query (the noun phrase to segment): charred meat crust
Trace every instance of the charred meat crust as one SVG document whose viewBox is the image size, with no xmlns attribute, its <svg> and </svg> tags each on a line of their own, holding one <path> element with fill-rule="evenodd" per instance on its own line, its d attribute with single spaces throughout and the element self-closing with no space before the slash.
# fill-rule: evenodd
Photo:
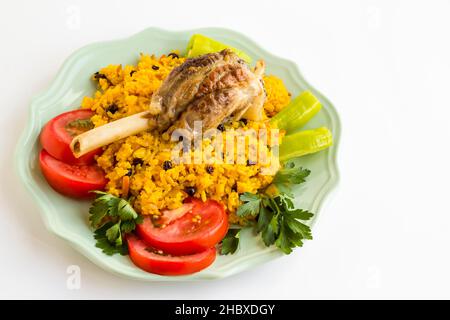
<svg viewBox="0 0 450 320">
<path fill-rule="evenodd" d="M 236 89 L 228 89 L 224 90 L 216 91 L 207 94 L 191 103 L 185 113 L 184 112 L 175 126 L 188 129 L 193 129 L 194 122 L 202 119 L 204 128 L 213 128 L 218 126 L 224 118 L 230 115 L 233 110 L 225 109 L 224 106 L 230 105 L 233 101 L 236 95 Z M 206 118 L 205 115 L 209 115 Z"/>
<path fill-rule="evenodd" d="M 249 80 L 248 73 L 244 72 L 241 65 L 225 64 L 226 65 L 219 66 L 210 72 L 209 74 L 200 85 L 195 97 L 199 98 L 203 96 L 216 90 L 222 90 L 224 89 L 242 85 Z"/>
</svg>

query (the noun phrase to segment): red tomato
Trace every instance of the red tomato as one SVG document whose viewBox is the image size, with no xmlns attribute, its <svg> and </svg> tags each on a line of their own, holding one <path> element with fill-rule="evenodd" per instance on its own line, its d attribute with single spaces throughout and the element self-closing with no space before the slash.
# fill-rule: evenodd
<svg viewBox="0 0 450 320">
<path fill-rule="evenodd" d="M 173 255 L 187 255 L 201 252 L 214 246 L 223 239 L 227 232 L 228 228 L 228 221 L 227 216 L 222 205 L 213 200 L 209 200 L 203 203 L 201 200 L 191 198 L 186 202 L 194 204 L 193 208 L 181 217 L 172 222 L 166 226 L 159 227 L 155 226 L 150 217 L 145 218 L 142 224 L 137 225 L 137 234 L 146 242 L 151 246 Z"/>
<path fill-rule="evenodd" d="M 94 195 L 88 191 L 97 190 L 103 190 L 107 182 L 104 172 L 97 165 L 70 165 L 58 160 L 53 157 L 46 151 L 42 150 L 39 158 L 41 170 L 48 183 L 57 191 L 65 195 L 78 198 L 88 198 Z"/>
<path fill-rule="evenodd" d="M 180 256 L 172 256 L 155 253 L 154 249 L 150 247 L 143 241 L 132 235 L 127 235 L 127 240 L 130 257 L 134 264 L 145 271 L 162 275 L 183 275 L 195 273 L 209 266 L 214 262 L 216 255 L 216 248 L 209 248 L 197 254 Z"/>
<path fill-rule="evenodd" d="M 90 164 L 94 162 L 94 156 L 100 153 L 101 149 L 94 150 L 79 158 L 75 158 L 70 148 L 70 143 L 75 136 L 88 130 L 90 128 L 79 124 L 81 120 L 86 120 L 92 117 L 94 113 L 90 110 L 81 109 L 64 113 L 54 118 L 47 123 L 43 129 L 40 136 L 40 140 L 43 147 L 48 153 L 57 159 L 69 164 Z"/>
<path fill-rule="evenodd" d="M 163 210 L 162 213 L 161 219 L 161 223 L 167 225 L 176 220 L 180 218 L 193 209 L 194 205 L 193 203 L 184 203 L 182 206 L 176 209 L 170 210 Z"/>
</svg>

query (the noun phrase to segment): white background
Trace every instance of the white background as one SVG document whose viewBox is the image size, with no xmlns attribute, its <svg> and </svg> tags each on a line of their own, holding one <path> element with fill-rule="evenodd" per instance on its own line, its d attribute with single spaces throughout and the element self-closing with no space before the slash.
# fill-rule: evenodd
<svg viewBox="0 0 450 320">
<path fill-rule="evenodd" d="M 450 245 L 449 174 L 450 108 L 448 93 L 450 88 L 450 1 L 232 1 L 188 1 L 184 0 L 148 1 L 15 1 L 2 1 L 0 12 L 1 109 L 0 124 L 1 167 L 0 212 L 0 298 L 137 298 L 160 299 L 245 298 L 249 299 L 358 298 L 450 298 Z M 246 34 L 273 53 L 296 61 L 305 77 L 334 103 L 340 114 L 343 128 L 339 153 L 340 185 L 323 209 L 314 230 L 315 239 L 291 255 L 221 281 L 186 283 L 141 283 L 116 277 L 103 271 L 46 230 L 31 199 L 21 186 L 13 170 L 12 155 L 19 135 L 25 123 L 31 97 L 46 89 L 66 57 L 76 49 L 91 42 L 126 37 L 149 26 L 176 29 L 214 26 L 231 28 Z M 81 267 L 81 289 L 69 290 L 66 285 L 67 269 L 71 264 Z"/>
</svg>

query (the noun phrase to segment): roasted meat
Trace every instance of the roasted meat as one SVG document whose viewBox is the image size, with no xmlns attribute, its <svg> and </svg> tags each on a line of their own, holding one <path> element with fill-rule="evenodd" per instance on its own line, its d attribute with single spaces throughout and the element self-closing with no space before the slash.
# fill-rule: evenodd
<svg viewBox="0 0 450 320">
<path fill-rule="evenodd" d="M 78 135 L 71 141 L 71 148 L 75 156 L 79 157 L 95 149 L 145 130 L 155 130 L 161 132 L 176 128 L 193 129 L 195 121 L 202 121 L 202 130 L 216 127 L 227 119 L 239 119 L 243 117 L 252 120 L 260 120 L 262 115 L 262 109 L 265 98 L 265 94 L 262 82 L 262 75 L 264 71 L 264 63 L 259 60 L 253 72 L 243 60 L 230 50 L 226 49 L 220 52 L 208 54 L 195 58 L 189 59 L 172 71 L 152 97 L 149 110 L 111 122 Z"/>
<path fill-rule="evenodd" d="M 253 72 L 246 63 L 230 50 L 226 49 L 220 52 L 208 54 L 195 58 L 186 60 L 183 64 L 173 70 L 165 80 L 159 90 L 153 95 L 150 108 L 152 126 L 160 131 L 165 131 L 171 126 L 192 129 L 195 121 L 203 121 L 203 129 L 214 128 L 226 119 L 240 119 L 246 112 L 252 120 L 259 120 L 265 98 L 264 90 L 261 78 L 264 71 L 264 63 L 259 61 Z"/>
</svg>

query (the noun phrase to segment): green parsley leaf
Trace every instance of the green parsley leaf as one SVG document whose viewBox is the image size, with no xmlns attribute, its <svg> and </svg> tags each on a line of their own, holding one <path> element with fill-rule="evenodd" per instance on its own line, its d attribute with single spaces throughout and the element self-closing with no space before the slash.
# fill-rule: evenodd
<svg viewBox="0 0 450 320">
<path fill-rule="evenodd" d="M 282 193 L 275 197 L 274 199 L 280 207 L 281 207 L 285 210 L 290 210 L 294 209 L 294 206 L 293 199 L 289 196 L 286 194 Z"/>
<path fill-rule="evenodd" d="M 273 212 L 264 206 L 263 206 L 260 211 L 260 213 L 257 221 L 256 228 L 257 233 L 259 233 L 266 229 L 271 220 L 273 216 Z"/>
<path fill-rule="evenodd" d="M 285 254 L 290 254 L 292 251 L 292 244 L 287 234 L 286 233 L 285 227 L 286 226 L 282 225 L 280 234 L 276 240 L 275 243 L 277 247 L 281 249 Z"/>
<path fill-rule="evenodd" d="M 90 215 L 89 219 L 91 223 L 91 226 L 95 229 L 100 227 L 107 221 L 106 217 L 113 217 L 117 216 L 118 212 L 118 204 L 121 199 L 109 194 L 99 191 L 95 191 L 97 196 L 89 210 Z"/>
<path fill-rule="evenodd" d="M 138 215 L 130 204 L 124 199 L 120 199 L 119 203 L 118 204 L 118 214 L 121 220 L 125 221 L 128 220 L 133 220 L 137 218 L 139 216 Z"/>
<path fill-rule="evenodd" d="M 293 184 L 303 183 L 311 171 L 301 168 L 298 160 L 294 159 L 285 163 L 283 168 L 277 174 L 274 179 L 274 183 L 278 193 L 273 196 L 270 192 L 258 194 L 244 193 L 239 199 L 243 202 L 237 211 L 237 215 L 241 217 L 256 217 L 255 232 L 260 235 L 263 241 L 266 246 L 276 245 L 283 252 L 288 255 L 296 247 L 301 247 L 306 239 L 312 239 L 311 231 L 310 227 L 302 222 L 312 219 L 313 213 L 296 207 L 295 206 L 291 188 Z"/>
<path fill-rule="evenodd" d="M 241 229 L 229 229 L 227 234 L 223 240 L 222 239 L 221 249 L 220 253 L 223 255 L 232 254 L 234 254 L 237 250 L 239 246 L 240 234 Z"/>
<path fill-rule="evenodd" d="M 240 200 L 243 201 L 249 202 L 252 201 L 260 200 L 260 196 L 259 195 L 248 192 L 244 192 L 240 197 Z"/>
<path fill-rule="evenodd" d="M 293 232 L 297 234 L 301 234 L 303 239 L 312 239 L 311 231 L 310 227 L 289 216 L 284 217 L 284 221 L 287 227 Z"/>
<path fill-rule="evenodd" d="M 135 219 L 134 223 L 135 221 L 135 224 L 141 224 L 143 223 L 143 219 L 144 219 L 142 215 L 137 215 L 139 216 Z"/>
<path fill-rule="evenodd" d="M 273 183 L 277 184 L 278 183 L 284 183 L 299 184 L 305 182 L 306 177 L 310 176 L 310 170 L 303 168 L 300 163 L 302 161 L 298 158 L 294 158 L 283 163 L 283 167 L 278 171 L 274 178 Z"/>
<path fill-rule="evenodd" d="M 126 245 L 123 240 L 123 235 L 131 232 L 136 228 L 136 224 L 143 222 L 142 216 L 138 215 L 129 202 L 123 199 L 107 193 L 99 191 L 95 191 L 97 196 L 89 210 L 90 215 L 89 218 L 91 225 L 94 229 L 94 237 L 97 241 L 96 246 L 102 249 L 103 252 L 109 255 L 116 254 L 127 254 L 127 250 Z"/>
<path fill-rule="evenodd" d="M 93 228 L 97 228 L 101 227 L 104 223 L 104 219 L 107 215 L 109 206 L 105 203 L 99 203 L 94 206 L 91 206 L 89 210 L 90 215 L 89 218 L 91 225 Z"/>
<path fill-rule="evenodd" d="M 300 209 L 296 209 L 294 210 L 289 212 L 292 217 L 296 219 L 304 220 L 306 221 L 313 217 L 314 214 L 306 210 Z"/>
<path fill-rule="evenodd" d="M 96 247 L 100 248 L 105 254 L 110 255 L 119 254 L 123 255 L 127 255 L 128 253 L 128 249 L 126 244 L 122 244 L 118 246 L 116 244 L 112 244 L 108 239 L 106 235 L 106 231 L 114 225 L 110 222 L 109 222 L 103 226 L 95 231 L 94 233 L 94 237 L 96 240 Z"/>
<path fill-rule="evenodd" d="M 122 244 L 122 240 L 120 228 L 120 221 L 119 221 L 108 229 L 105 234 L 109 242 L 113 243 L 117 246 L 119 246 Z"/>
<path fill-rule="evenodd" d="M 290 197 L 294 197 L 291 189 L 291 185 L 296 184 L 300 184 L 305 182 L 310 173 L 310 170 L 306 169 L 301 166 L 301 161 L 298 157 L 284 162 L 282 167 L 277 173 L 274 178 L 273 183 L 279 192 L 281 194 L 285 194 Z"/>
<path fill-rule="evenodd" d="M 240 199 L 243 203 L 238 209 L 236 213 L 239 217 L 251 216 L 255 216 L 259 213 L 260 207 L 261 199 L 258 195 L 247 192 L 244 192 L 240 197 Z"/>
<path fill-rule="evenodd" d="M 105 237 L 99 237 L 96 242 L 96 247 L 101 249 L 103 253 L 110 256 L 116 254 L 124 255 L 128 255 L 128 249 L 126 244 L 119 246 L 112 245 Z"/>
<path fill-rule="evenodd" d="M 275 229 L 274 231 L 271 223 L 269 223 L 266 227 L 266 228 L 262 230 L 262 237 L 263 241 L 266 246 L 271 246 L 275 241 L 277 236 L 275 232 Z"/>
<path fill-rule="evenodd" d="M 133 231 L 136 227 L 136 222 L 132 220 L 127 220 L 129 221 L 122 221 L 121 226 L 121 231 L 124 233 L 129 233 Z"/>
</svg>

